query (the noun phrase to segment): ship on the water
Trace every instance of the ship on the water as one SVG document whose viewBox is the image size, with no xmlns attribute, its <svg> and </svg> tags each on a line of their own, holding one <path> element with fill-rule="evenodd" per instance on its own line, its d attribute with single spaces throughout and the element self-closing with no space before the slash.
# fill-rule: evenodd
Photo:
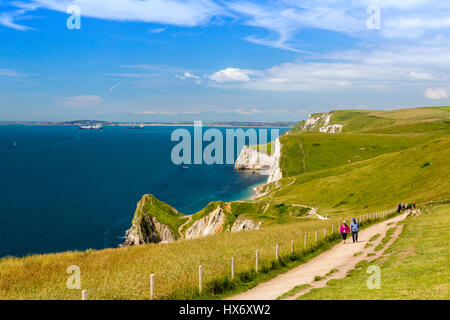
<svg viewBox="0 0 450 320">
<path fill-rule="evenodd" d="M 102 124 L 99 123 L 95 125 L 83 125 L 79 126 L 79 129 L 88 130 L 102 130 L 103 128 L 102 129 Z"/>
<path fill-rule="evenodd" d="M 144 125 L 142 124 L 138 125 L 130 125 L 124 126 L 124 129 L 143 129 L 144 127 Z"/>
</svg>

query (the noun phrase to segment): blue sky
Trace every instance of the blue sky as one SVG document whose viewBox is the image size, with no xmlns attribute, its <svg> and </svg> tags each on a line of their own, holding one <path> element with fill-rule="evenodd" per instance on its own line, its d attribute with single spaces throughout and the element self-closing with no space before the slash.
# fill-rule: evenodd
<svg viewBox="0 0 450 320">
<path fill-rule="evenodd" d="M 58 0 L 0 1 L 0 120 L 55 120 L 96 119 L 129 121 L 254 120 L 264 121 L 303 120 L 309 113 L 337 109 L 388 109 L 419 106 L 449 105 L 450 43 L 450 2 L 442 0 L 306 0 L 257 1 L 181 0 Z M 81 29 L 68 30 L 66 23 L 70 15 L 66 11 L 73 4 L 81 10 Z"/>
</svg>

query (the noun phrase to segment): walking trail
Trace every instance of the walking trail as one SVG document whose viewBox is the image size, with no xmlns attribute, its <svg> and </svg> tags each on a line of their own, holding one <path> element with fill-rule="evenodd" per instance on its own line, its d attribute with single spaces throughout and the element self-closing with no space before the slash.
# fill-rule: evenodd
<svg viewBox="0 0 450 320">
<path fill-rule="evenodd" d="M 387 230 L 395 226 L 407 216 L 408 211 L 391 219 L 376 224 L 364 229 L 359 232 L 359 240 L 356 244 L 352 242 L 351 234 L 350 233 L 345 245 L 342 241 L 331 249 L 321 254 L 307 262 L 268 281 L 260 284 L 253 288 L 247 291 L 232 297 L 227 298 L 227 300 L 274 300 L 297 286 L 308 284 L 312 286 L 284 299 L 294 299 L 306 293 L 313 288 L 317 288 L 326 286 L 326 282 L 332 279 L 337 279 L 345 277 L 348 271 L 354 269 L 357 263 L 363 260 L 368 260 L 367 253 L 372 253 L 369 261 L 376 259 L 395 241 L 402 231 L 402 225 L 397 228 L 391 239 L 382 250 L 374 251 L 374 249 L 381 241 L 386 234 Z M 315 276 L 321 276 L 323 277 L 333 269 L 338 270 L 321 281 L 314 281 Z M 371 242 L 371 246 L 364 248 L 370 239 L 377 234 L 381 234 L 378 238 Z"/>
</svg>

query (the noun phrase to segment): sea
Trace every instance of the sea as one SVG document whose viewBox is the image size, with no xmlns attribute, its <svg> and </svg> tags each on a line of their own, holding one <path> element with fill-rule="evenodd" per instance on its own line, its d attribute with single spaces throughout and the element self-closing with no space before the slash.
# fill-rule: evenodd
<svg viewBox="0 0 450 320">
<path fill-rule="evenodd" d="M 268 177 L 260 174 L 233 170 L 233 164 L 173 164 L 170 153 L 178 141 L 171 141 L 171 135 L 178 127 L 170 126 L 147 126 L 142 129 L 131 130 L 118 126 L 106 126 L 101 130 L 80 130 L 76 125 L 0 125 L 0 257 L 9 256 L 20 257 L 31 254 L 118 247 L 124 240 L 124 233 L 130 226 L 137 203 L 144 194 L 151 194 L 186 214 L 193 214 L 215 200 L 232 201 L 250 197 L 255 186 L 265 182 Z M 193 127 L 179 127 L 188 131 L 194 137 Z M 217 127 L 226 137 L 225 130 L 234 128 Z M 280 134 L 288 129 L 279 128 Z M 235 160 L 240 150 L 235 150 Z M 205 147 L 210 142 L 204 142 Z"/>
</svg>

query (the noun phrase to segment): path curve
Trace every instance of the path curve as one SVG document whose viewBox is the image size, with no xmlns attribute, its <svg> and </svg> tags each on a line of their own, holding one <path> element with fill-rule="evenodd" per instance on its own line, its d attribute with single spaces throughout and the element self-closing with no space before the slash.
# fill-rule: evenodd
<svg viewBox="0 0 450 320">
<path fill-rule="evenodd" d="M 232 297 L 227 298 L 227 300 L 274 300 L 295 287 L 300 285 L 313 283 L 315 276 L 324 276 L 333 269 L 339 270 L 332 277 L 336 278 L 354 268 L 356 264 L 362 260 L 367 258 L 367 253 L 372 252 L 375 246 L 379 243 L 386 233 L 388 229 L 394 226 L 399 222 L 406 218 L 408 211 L 391 219 L 376 224 L 364 229 L 359 232 L 359 242 L 352 244 L 351 235 L 346 244 L 340 243 L 336 245 L 331 249 L 317 256 L 306 263 L 275 277 L 267 282 L 261 283 L 255 287 L 247 291 Z M 370 242 L 374 244 L 368 248 L 364 248 L 368 242 L 370 238 L 378 233 L 381 235 L 376 241 Z M 360 252 L 364 252 L 357 256 L 353 255 Z M 396 232 L 396 237 L 400 232 Z"/>
</svg>

